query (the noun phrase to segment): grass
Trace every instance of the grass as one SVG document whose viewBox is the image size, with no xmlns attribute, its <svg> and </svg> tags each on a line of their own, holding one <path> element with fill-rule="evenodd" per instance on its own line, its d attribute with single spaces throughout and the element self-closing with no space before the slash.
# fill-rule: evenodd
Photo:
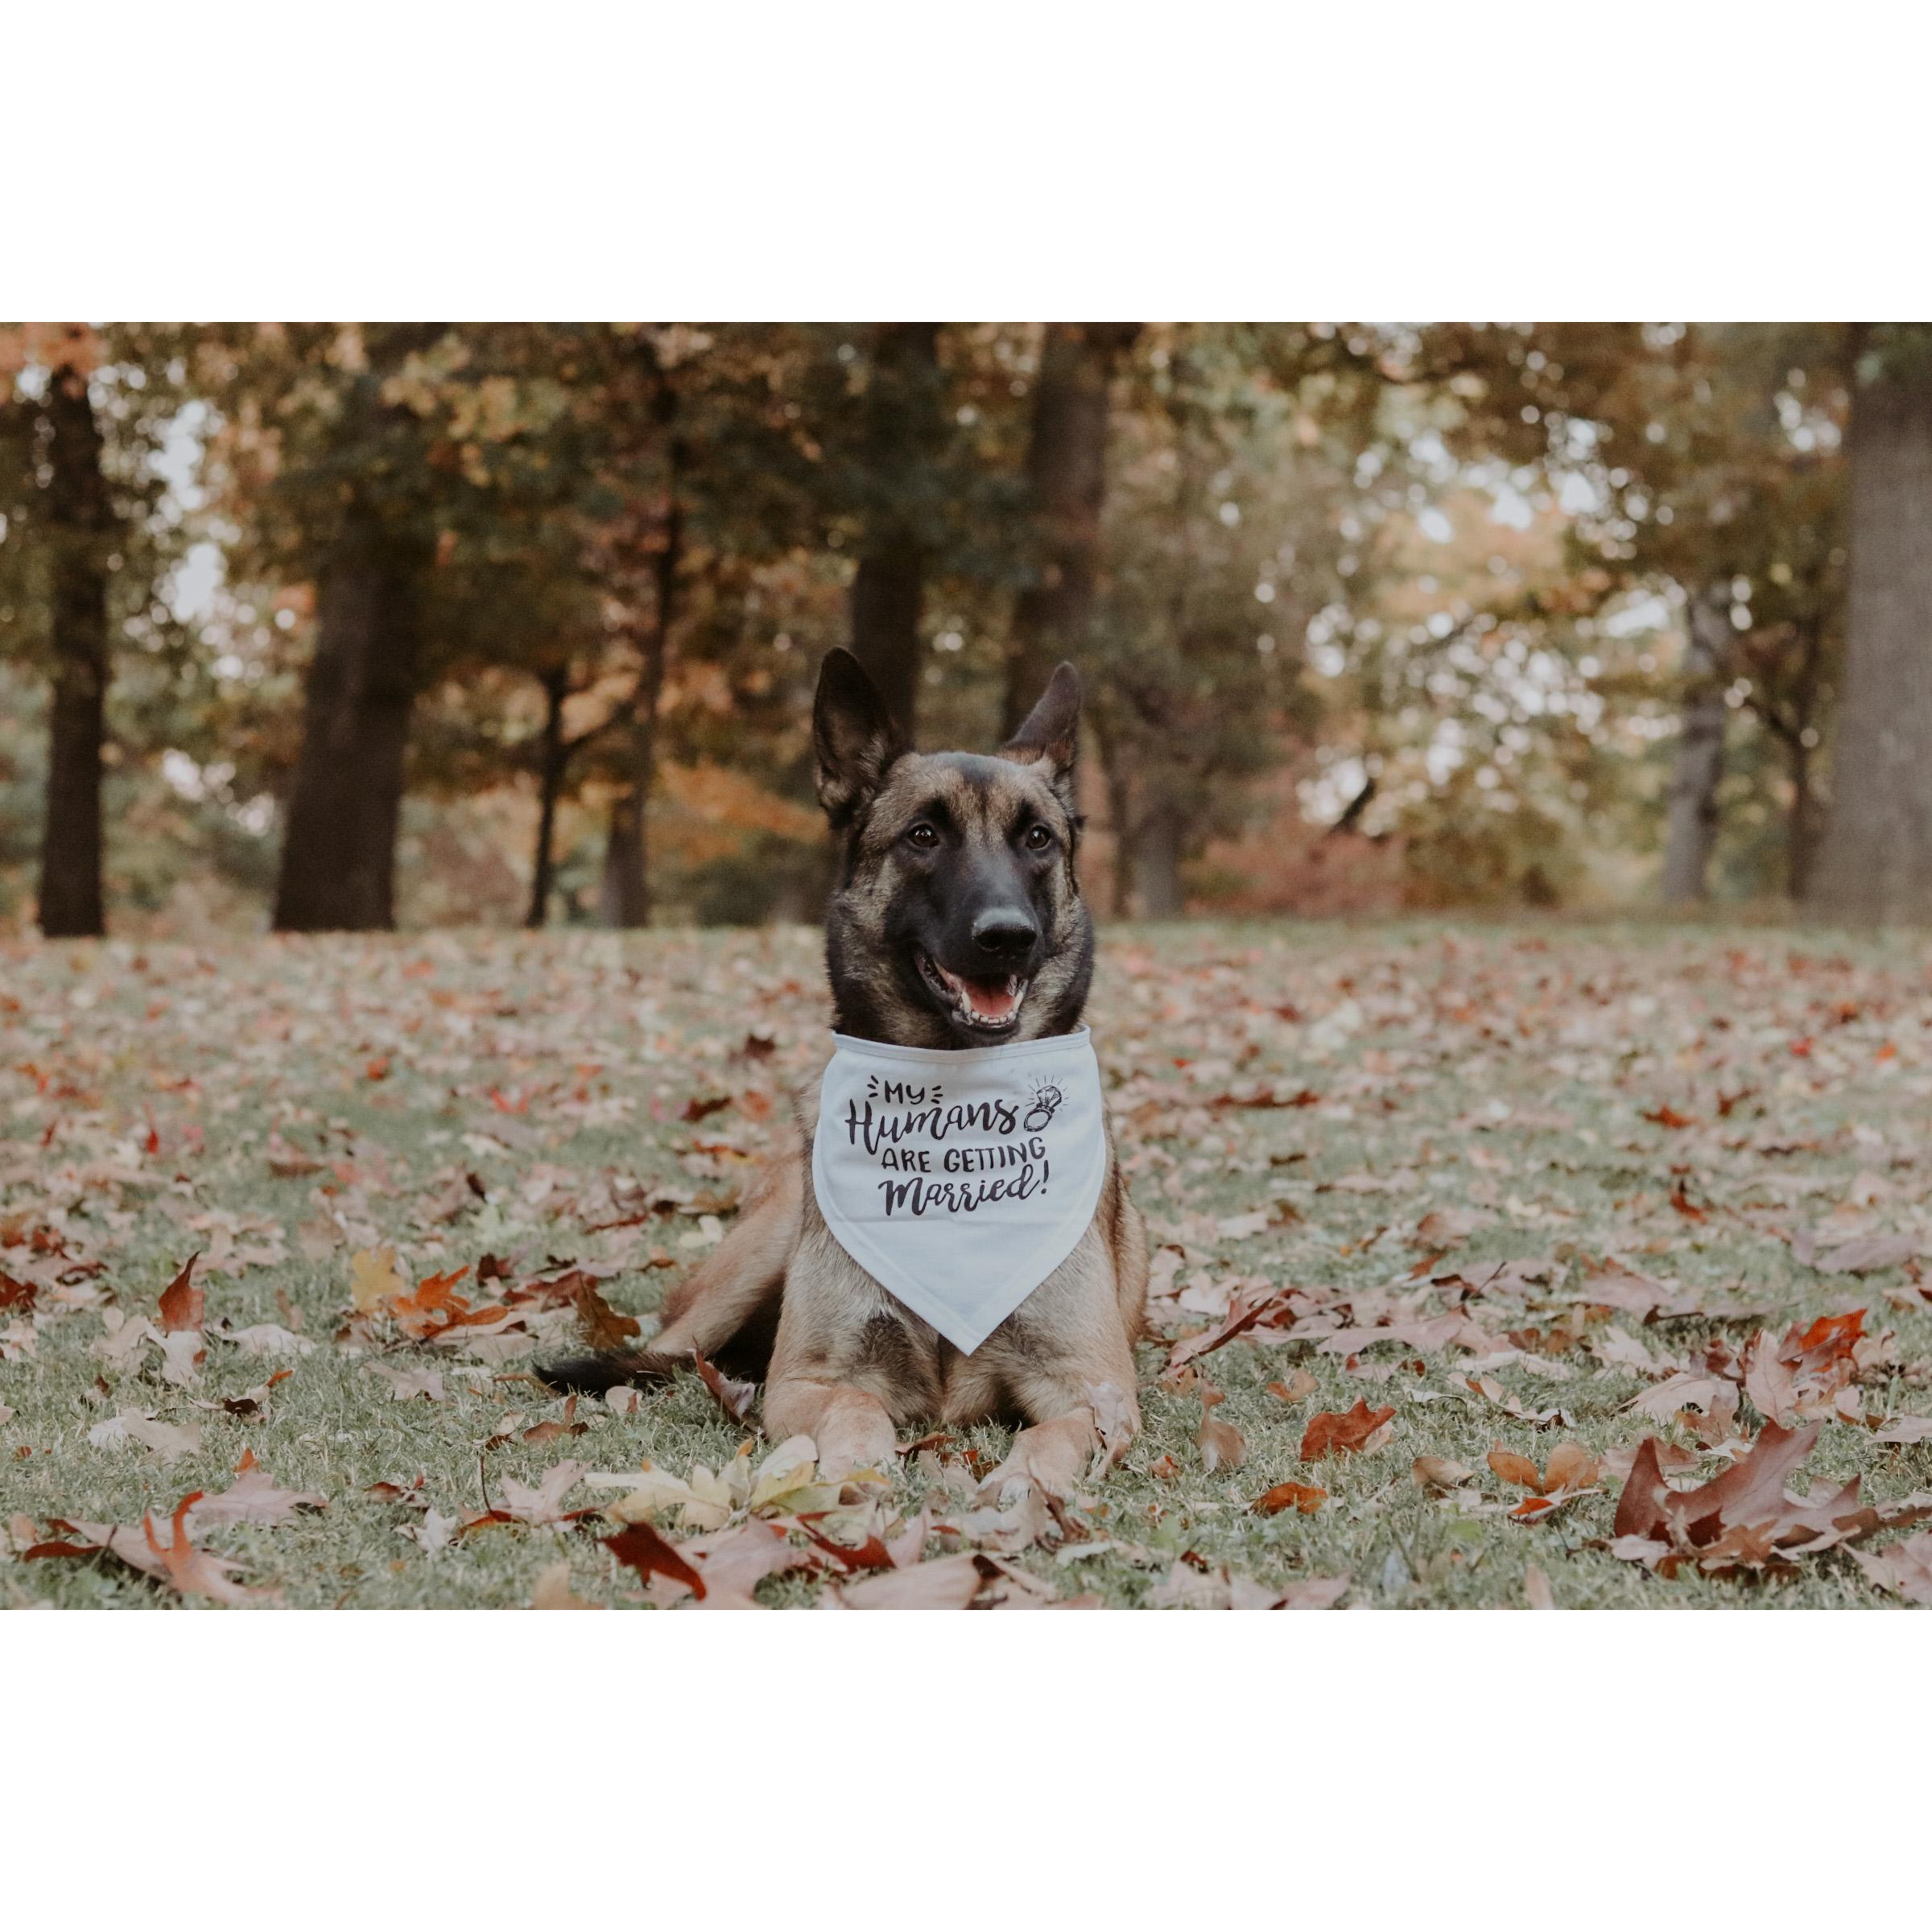
<svg viewBox="0 0 1932 1932">
<path fill-rule="evenodd" d="M 1520 1290 L 1470 1302 L 1492 1331 L 1548 1330 L 1590 1259 L 1611 1255 L 1707 1302 L 1746 1302 L 1766 1327 L 1858 1306 L 1896 1341 L 1859 1389 L 1868 1419 L 1932 1412 L 1932 1312 L 1909 1265 L 1852 1278 L 1803 1265 L 1790 1237 L 1931 1230 L 1932 976 L 1917 941 L 1671 927 L 1493 928 L 1411 924 L 1110 928 L 1092 1018 L 1135 1192 L 1170 1256 L 1161 1341 L 1141 1349 L 1144 1435 L 1075 1513 L 1111 1548 L 1067 1563 L 1036 1547 L 1011 1560 L 1113 1606 L 1145 1604 L 1178 1559 L 1275 1583 L 1346 1575 L 1354 1606 L 1520 1606 L 1534 1565 L 1561 1607 L 1852 1606 L 1888 1603 L 1842 1550 L 1802 1561 L 1789 1581 L 1657 1575 L 1608 1552 L 1616 1480 L 1533 1525 L 1501 1513 L 1516 1492 L 1484 1467 L 1494 1443 L 1542 1461 L 1566 1438 L 1600 1452 L 1657 1434 L 1695 1449 L 1683 1416 L 1661 1427 L 1628 1410 L 1649 1381 L 1579 1345 L 1486 1371 L 1522 1407 L 1568 1418 L 1540 1429 L 1458 1386 L 1467 1353 L 1370 1347 L 1356 1358 L 1237 1340 L 1200 1361 L 1249 1451 L 1238 1469 L 1203 1467 L 1199 1393 L 1158 1379 L 1171 1337 L 1212 1323 L 1236 1281 L 1394 1294 L 1513 1257 L 1547 1265 Z M 398 1346 L 376 1357 L 341 1343 L 354 1251 L 390 1245 L 408 1279 L 501 1255 L 524 1276 L 567 1260 L 609 1267 L 607 1298 L 642 1315 L 716 1232 L 789 1082 L 819 1052 L 824 992 L 813 934 L 493 935 L 0 947 L 0 1269 L 40 1286 L 35 1311 L 0 1311 L 0 1526 L 13 1524 L 0 1600 L 73 1607 L 159 1606 L 174 1596 L 113 1560 L 17 1560 L 52 1518 L 136 1524 L 194 1489 L 223 1489 L 246 1449 L 282 1484 L 329 1500 L 277 1525 L 212 1528 L 199 1540 L 293 1606 L 519 1606 L 559 1560 L 587 1601 L 640 1601 L 594 1529 L 484 1528 L 432 1551 L 400 1534 L 423 1515 L 366 1493 L 379 1480 L 408 1484 L 448 1517 L 572 1455 L 598 1471 L 729 1461 L 746 1436 L 688 1376 L 627 1415 L 583 1404 L 584 1435 L 526 1445 L 520 1430 L 563 1414 L 516 1352 L 568 1340 L 560 1311 L 473 1356 Z M 196 1249 L 211 1328 L 299 1324 L 310 1352 L 270 1360 L 213 1338 L 198 1381 L 168 1383 L 156 1348 L 121 1365 L 101 1353 L 109 1313 L 143 1314 Z M 1868 1425 L 1827 1421 L 1807 1468 L 1885 1501 L 1932 1487 L 1932 1444 L 1885 1445 Z M 1308 1417 L 1362 1397 L 1396 1409 L 1385 1447 L 1311 1466 L 1297 1455 Z M 200 1426 L 200 1446 L 174 1459 L 89 1433 L 128 1409 Z M 1760 1325 L 1696 1316 L 1629 1331 L 1680 1357 Z M 369 1361 L 441 1368 L 447 1398 L 396 1400 Z M 1418 1455 L 1455 1458 L 1479 1476 L 1455 1496 L 1425 1494 L 1410 1472 Z M 1253 1499 L 1288 1479 L 1329 1492 L 1316 1513 L 1257 1516 Z M 794 1575 L 760 1585 L 761 1602 L 810 1602 L 818 1583 Z M 286 1366 L 258 1415 L 221 1407 Z M 958 1446 L 995 1460 L 1008 1437 L 987 1425 Z M 909 1462 L 894 1500 L 914 1510 L 928 1477 Z M 1296 1401 L 1269 1392 L 1298 1369 L 1317 1387 Z"/>
</svg>

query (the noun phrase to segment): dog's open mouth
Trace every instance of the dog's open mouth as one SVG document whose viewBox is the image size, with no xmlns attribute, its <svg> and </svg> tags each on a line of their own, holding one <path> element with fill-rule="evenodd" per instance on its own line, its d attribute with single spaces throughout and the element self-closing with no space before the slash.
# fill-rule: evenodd
<svg viewBox="0 0 1932 1932">
<path fill-rule="evenodd" d="M 918 955 L 920 968 L 928 984 L 961 1024 L 981 1032 L 1000 1033 L 1010 1030 L 1017 1022 L 1030 981 L 1015 974 L 991 980 L 956 976 L 923 951 Z"/>
</svg>

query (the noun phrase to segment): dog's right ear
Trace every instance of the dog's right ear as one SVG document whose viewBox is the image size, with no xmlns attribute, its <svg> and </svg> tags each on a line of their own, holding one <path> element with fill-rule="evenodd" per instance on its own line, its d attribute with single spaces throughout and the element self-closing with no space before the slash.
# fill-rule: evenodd
<svg viewBox="0 0 1932 1932">
<path fill-rule="evenodd" d="M 908 749 L 875 686 L 857 659 L 845 649 L 835 647 L 828 652 L 821 666 L 814 705 L 813 720 L 817 796 L 835 829 L 841 829 L 875 797 L 891 765 Z"/>
</svg>

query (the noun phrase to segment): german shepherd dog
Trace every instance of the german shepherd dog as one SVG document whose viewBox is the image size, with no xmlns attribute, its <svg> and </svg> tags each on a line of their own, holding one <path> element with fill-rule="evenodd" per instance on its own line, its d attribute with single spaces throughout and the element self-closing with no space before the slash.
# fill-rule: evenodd
<svg viewBox="0 0 1932 1932">
<path fill-rule="evenodd" d="M 814 1199 L 811 1154 L 820 1083 L 814 1077 L 796 1096 L 795 1122 L 748 1193 L 743 1212 L 721 1245 L 671 1290 L 648 1352 L 576 1357 L 541 1371 L 552 1386 L 588 1390 L 662 1378 L 678 1360 L 770 1347 L 762 1414 L 768 1434 L 812 1437 L 825 1475 L 890 1467 L 898 1426 L 1009 1416 L 1025 1422 L 985 1488 L 1004 1500 L 1032 1485 L 1058 1494 L 1117 1457 L 1139 1426 L 1133 1344 L 1143 1328 L 1148 1264 L 1144 1222 L 1129 1197 L 1108 1133 L 1105 1175 L 1092 1224 L 1070 1255 L 972 1354 L 964 1355 L 871 1278 L 832 1236 Z M 1073 782 L 1080 701 L 1078 675 L 1063 663 L 1018 732 L 994 756 L 912 751 L 857 658 L 835 648 L 823 662 L 813 711 L 817 793 L 842 850 L 839 880 L 828 911 L 827 957 L 836 1030 L 848 1035 L 910 1048 L 967 1049 L 1066 1034 L 1079 1026 L 1092 972 L 1093 928 L 1075 869 L 1080 828 Z"/>
</svg>

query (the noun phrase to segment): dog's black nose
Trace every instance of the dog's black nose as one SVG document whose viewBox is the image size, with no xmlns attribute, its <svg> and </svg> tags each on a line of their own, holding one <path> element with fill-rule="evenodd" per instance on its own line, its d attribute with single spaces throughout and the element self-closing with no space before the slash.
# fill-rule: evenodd
<svg viewBox="0 0 1932 1932">
<path fill-rule="evenodd" d="M 1030 913 L 1021 906 L 1003 906 L 984 909 L 975 918 L 972 929 L 974 943 L 981 953 L 999 961 L 1011 961 L 1030 953 L 1038 937 L 1038 925 Z"/>
</svg>

